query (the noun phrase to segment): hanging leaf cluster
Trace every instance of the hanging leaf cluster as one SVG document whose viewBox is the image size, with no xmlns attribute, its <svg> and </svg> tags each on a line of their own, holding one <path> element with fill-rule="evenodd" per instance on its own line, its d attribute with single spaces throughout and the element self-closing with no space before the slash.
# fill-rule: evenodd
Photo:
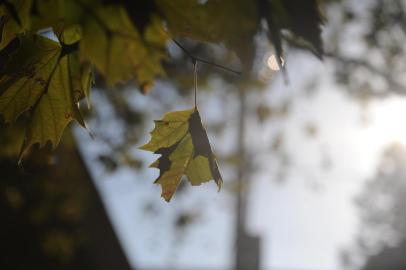
<svg viewBox="0 0 406 270">
<path fill-rule="evenodd" d="M 20 118 L 24 119 L 25 127 L 24 141 L 21 150 L 21 156 L 33 145 L 43 146 L 50 143 L 54 149 L 58 144 L 65 128 L 73 119 L 85 127 L 79 108 L 79 102 L 85 98 L 89 101 L 91 85 L 96 72 L 108 87 L 134 80 L 143 93 L 147 93 L 156 79 L 166 77 L 164 61 L 168 61 L 167 44 L 173 37 L 187 37 L 197 41 L 223 44 L 237 55 L 241 61 L 244 72 L 250 72 L 255 53 L 254 39 L 259 32 L 266 31 L 278 55 L 282 56 L 282 30 L 288 30 L 291 34 L 307 44 L 309 49 L 318 56 L 322 55 L 320 32 L 321 17 L 318 0 L 257 0 L 210 0 L 206 1 L 190 0 L 145 0 L 141 1 L 125 0 L 0 0 L 0 120 L 6 124 L 13 123 Z M 162 184 L 164 198 L 170 200 L 179 180 L 167 185 L 165 169 L 170 162 L 170 170 L 179 164 L 178 155 L 179 147 L 187 148 L 193 157 L 188 165 L 177 173 L 187 175 L 193 185 L 214 178 L 219 186 L 221 181 L 215 160 L 207 140 L 203 150 L 196 145 L 191 127 L 198 115 L 198 111 L 190 111 L 177 141 L 167 145 L 161 145 L 156 149 L 151 145 L 146 149 L 163 154 L 156 165 L 163 173 L 157 181 Z M 186 112 L 178 112 L 164 117 L 187 116 Z M 202 127 L 199 137 L 208 138 Z M 201 171 L 202 175 L 197 176 L 191 171 Z M 159 140 L 171 140 L 164 136 Z"/>
<path fill-rule="evenodd" d="M 93 80 L 93 69 L 100 73 L 109 87 L 135 78 L 142 89 L 151 85 L 156 77 L 165 75 L 161 62 L 166 56 L 166 42 L 168 37 L 163 30 L 163 20 L 156 16 L 150 17 L 150 23 L 141 31 L 135 26 L 122 5 L 107 5 L 95 0 L 17 0 L 15 1 L 3 1 L 0 10 L 0 116 L 5 123 L 13 123 L 23 114 L 27 119 L 22 154 L 33 144 L 37 144 L 41 147 L 49 143 L 55 148 L 59 142 L 65 127 L 73 120 L 84 126 L 78 103 L 84 97 L 89 98 L 91 84 Z"/>
</svg>

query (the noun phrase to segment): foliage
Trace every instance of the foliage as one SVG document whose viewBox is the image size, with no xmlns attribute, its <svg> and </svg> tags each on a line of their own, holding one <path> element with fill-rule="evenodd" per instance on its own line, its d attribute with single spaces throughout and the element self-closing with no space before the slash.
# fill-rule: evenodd
<svg viewBox="0 0 406 270">
<path fill-rule="evenodd" d="M 201 42 L 222 44 L 239 58 L 245 78 L 249 78 L 255 55 L 255 38 L 258 33 L 267 32 L 277 54 L 282 56 L 282 31 L 286 30 L 305 43 L 305 47 L 319 56 L 322 54 L 320 35 L 322 18 L 319 12 L 319 4 L 317 0 L 293 1 L 243 0 L 239 1 L 225 0 L 211 0 L 204 2 L 193 0 L 118 1 L 106 0 L 2 0 L 0 8 L 0 115 L 6 124 L 13 123 L 18 119 L 24 118 L 25 133 L 20 155 L 20 159 L 35 143 L 42 147 L 48 144 L 55 148 L 58 144 L 66 126 L 74 119 L 85 127 L 79 108 L 79 103 L 85 96 L 89 102 L 90 86 L 94 77 L 103 79 L 109 87 L 119 85 L 134 79 L 141 91 L 147 93 L 157 78 L 165 78 L 168 73 L 168 42 L 175 37 L 186 37 Z"/>
<path fill-rule="evenodd" d="M 36 143 L 43 147 L 49 140 L 54 147 L 59 143 L 63 130 L 70 121 L 75 119 L 84 127 L 84 122 L 76 104 L 77 100 L 88 91 L 91 73 L 88 68 L 81 70 L 77 53 L 66 54 L 58 43 L 40 36 L 23 37 L 20 49 L 14 54 L 13 61 L 3 71 L 3 75 L 0 82 L 0 88 L 4 89 L 0 101 L 0 110 L 6 122 L 15 121 L 24 111 L 31 110 L 31 118 L 26 130 L 25 145 L 29 146 Z"/>
<path fill-rule="evenodd" d="M 403 81 L 404 61 L 405 48 L 404 48 L 406 28 L 404 1 L 400 0 L 373 0 L 369 1 L 360 1 L 355 4 L 350 2 L 337 5 L 331 5 L 331 13 L 342 14 L 331 22 L 335 29 L 326 41 L 325 46 L 326 54 L 335 62 L 336 76 L 339 83 L 343 84 L 350 95 L 364 103 L 373 98 L 385 98 L 392 95 L 406 95 L 405 85 Z M 362 48 L 362 54 L 353 48 Z M 356 35 L 352 32 L 357 28 Z"/>
</svg>

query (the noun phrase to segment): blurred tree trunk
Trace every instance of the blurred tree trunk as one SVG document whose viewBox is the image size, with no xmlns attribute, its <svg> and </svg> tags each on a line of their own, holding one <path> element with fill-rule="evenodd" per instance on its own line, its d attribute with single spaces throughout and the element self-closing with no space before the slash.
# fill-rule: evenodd
<svg viewBox="0 0 406 270">
<path fill-rule="evenodd" d="M 0 169 L 4 177 L 0 183 L 0 235 L 2 250 L 0 257 L 0 269 L 81 270 L 109 270 L 113 269 L 122 270 L 130 270 L 131 268 L 120 245 L 93 181 L 77 148 L 74 137 L 69 132 L 65 132 L 65 136 L 54 154 L 47 150 L 35 151 L 24 163 L 24 170 L 18 167 L 15 160 L 4 158 L 0 159 Z"/>
<path fill-rule="evenodd" d="M 247 155 L 245 147 L 245 139 L 246 135 L 245 118 L 247 115 L 245 88 L 242 86 L 239 87 L 239 96 L 238 96 L 240 104 L 238 130 L 238 154 L 239 160 L 237 182 L 237 201 L 236 248 L 236 253 L 235 270 L 258 270 L 260 266 L 260 237 L 249 235 L 245 227 L 247 212 L 247 197 L 249 189 L 249 166 L 247 166 Z"/>
</svg>

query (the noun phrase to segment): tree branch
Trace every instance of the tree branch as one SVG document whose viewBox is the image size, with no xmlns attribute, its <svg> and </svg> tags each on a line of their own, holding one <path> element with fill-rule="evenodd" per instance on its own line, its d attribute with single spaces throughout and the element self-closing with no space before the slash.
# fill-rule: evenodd
<svg viewBox="0 0 406 270">
<path fill-rule="evenodd" d="M 404 85 L 395 80 L 391 74 L 389 73 L 391 72 L 386 72 L 374 66 L 370 63 L 362 59 L 358 59 L 341 56 L 333 53 L 325 53 L 325 56 L 333 59 L 345 65 L 356 66 L 363 67 L 367 69 L 371 72 L 383 78 L 388 83 L 390 90 L 387 92 L 391 91 L 397 94 L 402 95 L 406 95 L 406 85 Z M 382 96 L 385 96 L 390 93 L 382 93 Z"/>
<path fill-rule="evenodd" d="M 193 55 L 182 45 L 176 40 L 174 39 L 171 40 L 191 59 L 193 63 L 195 62 L 199 62 L 203 63 L 219 68 L 235 74 L 237 75 L 241 75 L 242 73 L 233 69 L 229 68 L 219 64 L 212 62 L 206 60 Z"/>
</svg>

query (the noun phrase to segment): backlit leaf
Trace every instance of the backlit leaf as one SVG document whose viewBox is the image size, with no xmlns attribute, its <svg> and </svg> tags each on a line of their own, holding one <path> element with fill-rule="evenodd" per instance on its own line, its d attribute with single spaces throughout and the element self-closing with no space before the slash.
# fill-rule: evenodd
<svg viewBox="0 0 406 270">
<path fill-rule="evenodd" d="M 9 1 L 5 4 L 0 5 L 0 50 L 7 46 L 17 35 L 23 33 L 29 29 L 30 21 L 30 11 L 32 3 L 32 0 L 16 0 L 14 1 Z"/>
<path fill-rule="evenodd" d="M 162 197 L 169 202 L 181 181 L 182 176 L 186 175 L 189 181 L 193 185 L 199 185 L 213 179 L 220 190 L 223 181 L 219 171 L 216 159 L 213 153 L 205 130 L 201 122 L 201 118 L 197 109 L 195 108 L 189 110 L 172 112 L 165 114 L 161 120 L 155 121 L 155 127 L 151 134 L 151 141 L 140 148 L 162 156 L 150 166 L 160 169 L 160 174 L 154 183 L 160 184 L 162 188 Z"/>
<path fill-rule="evenodd" d="M 83 26 L 83 38 L 80 45 L 80 54 L 82 59 L 87 60 L 94 64 L 97 68 L 105 77 L 108 85 L 112 85 L 118 82 L 124 82 L 137 76 L 140 84 L 152 79 L 164 73 L 160 62 L 164 55 L 161 51 L 165 46 L 166 39 L 162 39 L 159 47 L 155 46 L 147 46 L 144 40 L 129 18 L 126 11 L 121 6 L 101 6 L 95 9 L 89 15 Z M 154 36 L 154 29 L 147 29 L 145 33 Z"/>
<path fill-rule="evenodd" d="M 91 73 L 82 73 L 77 53 L 65 54 L 61 46 L 57 43 L 41 36 L 34 36 L 21 39 L 21 48 L 11 59 L 5 70 L 4 74 L 0 80 L 0 112 L 5 122 L 14 122 L 24 111 L 30 111 L 29 120 L 25 136 L 24 151 L 37 142 L 41 148 L 49 141 L 54 149 L 59 142 L 63 131 L 70 121 L 75 120 L 84 126 L 83 120 L 78 109 L 77 101 L 82 93 L 86 91 L 83 87 L 83 83 Z"/>
<path fill-rule="evenodd" d="M 91 10 L 92 5 L 95 5 L 100 1 L 96 0 L 36 0 L 34 7 L 35 7 L 34 12 L 32 16 L 32 29 L 33 31 L 49 28 L 53 28 L 54 32 L 58 32 L 62 29 L 66 29 L 74 25 L 78 25 L 89 15 L 89 11 L 85 8 L 87 7 Z"/>
</svg>

